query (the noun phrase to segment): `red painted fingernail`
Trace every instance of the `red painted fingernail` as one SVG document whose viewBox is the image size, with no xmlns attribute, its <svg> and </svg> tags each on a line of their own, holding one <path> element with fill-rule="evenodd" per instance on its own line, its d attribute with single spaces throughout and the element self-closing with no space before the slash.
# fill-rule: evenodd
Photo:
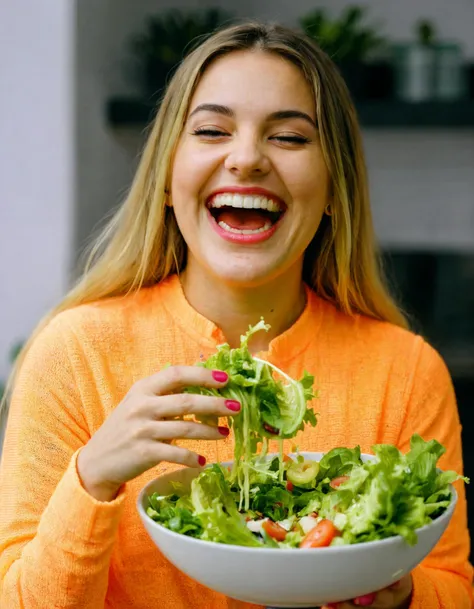
<svg viewBox="0 0 474 609">
<path fill-rule="evenodd" d="M 229 435 L 230 431 L 230 429 L 224 426 L 219 426 L 218 429 L 219 433 L 224 436 L 226 437 Z"/>
<path fill-rule="evenodd" d="M 370 606 L 374 602 L 376 598 L 376 594 L 375 593 L 371 593 L 357 598 L 354 600 L 354 604 L 358 606 Z"/>
<path fill-rule="evenodd" d="M 240 411 L 241 407 L 241 405 L 238 401 L 232 400 L 226 400 L 225 402 L 225 406 L 230 410 L 236 412 Z"/>
<path fill-rule="evenodd" d="M 200 455 L 199 457 L 198 455 L 198 462 L 201 467 L 203 467 L 206 463 L 206 459 L 205 457 Z"/>
<path fill-rule="evenodd" d="M 222 383 L 226 382 L 228 379 L 228 375 L 226 372 L 218 370 L 212 370 L 212 375 L 215 381 Z"/>
</svg>

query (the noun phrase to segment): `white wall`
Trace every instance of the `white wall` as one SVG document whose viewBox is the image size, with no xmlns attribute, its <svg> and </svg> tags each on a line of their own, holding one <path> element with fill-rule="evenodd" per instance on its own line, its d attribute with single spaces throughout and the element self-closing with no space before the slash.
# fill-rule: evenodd
<svg viewBox="0 0 474 609">
<path fill-rule="evenodd" d="M 9 368 L 6 360 L 8 351 L 14 342 L 27 336 L 42 315 L 60 298 L 67 286 L 69 265 L 71 257 L 71 222 L 74 203 L 74 154 L 73 131 L 74 112 L 73 71 L 73 2 L 53 0 L 3 0 L 0 4 L 0 79 L 2 91 L 0 98 L 0 378 L 4 378 Z"/>
<path fill-rule="evenodd" d="M 474 253 L 474 130 L 456 131 L 401 131 L 367 130 L 364 134 L 374 220 L 377 236 L 384 247 L 396 250 L 442 250 Z"/>
</svg>

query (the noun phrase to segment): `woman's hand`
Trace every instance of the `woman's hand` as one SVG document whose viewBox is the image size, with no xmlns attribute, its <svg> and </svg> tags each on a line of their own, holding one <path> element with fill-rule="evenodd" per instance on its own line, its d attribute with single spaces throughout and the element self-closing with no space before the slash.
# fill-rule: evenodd
<svg viewBox="0 0 474 609">
<path fill-rule="evenodd" d="M 411 575 L 406 575 L 401 579 L 388 587 L 375 593 L 366 595 L 349 601 L 330 604 L 322 609 L 353 609 L 357 607 L 369 607 L 372 609 L 409 609 L 413 586 Z"/>
<path fill-rule="evenodd" d="M 240 406 L 238 402 L 221 398 L 180 392 L 186 387 L 195 386 L 219 389 L 228 382 L 227 373 L 218 370 L 213 371 L 197 366 L 180 366 L 167 368 L 147 378 L 137 382 L 81 451 L 78 456 L 77 467 L 83 486 L 92 496 L 101 501 L 109 501 L 115 498 L 122 484 L 136 477 L 163 460 L 193 467 L 205 465 L 205 458 L 186 449 L 170 444 L 175 439 L 194 439 L 211 440 L 222 439 L 230 434 L 228 427 L 215 427 L 191 421 L 179 420 L 185 415 L 214 415 L 220 417 L 239 414 Z"/>
</svg>

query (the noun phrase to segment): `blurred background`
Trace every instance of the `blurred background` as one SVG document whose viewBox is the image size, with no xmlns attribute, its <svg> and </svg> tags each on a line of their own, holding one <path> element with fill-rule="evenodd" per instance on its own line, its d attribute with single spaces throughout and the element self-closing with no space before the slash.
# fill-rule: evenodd
<svg viewBox="0 0 474 609">
<path fill-rule="evenodd" d="M 237 3 L 226 0 L 175 0 L 171 2 L 156 0 L 3 0 L 0 7 L 0 295 L 0 382 L 5 380 L 19 346 L 43 314 L 61 298 L 75 276 L 79 254 L 104 219 L 122 201 L 132 178 L 140 150 L 166 78 L 196 38 L 235 17 L 258 17 L 300 27 L 316 38 L 338 64 L 352 92 L 362 124 L 369 171 L 375 226 L 393 286 L 415 326 L 444 356 L 454 380 L 464 429 L 464 449 L 467 475 L 474 476 L 473 408 L 474 370 L 474 0 L 374 0 L 357 3 L 341 0 L 241 0 Z M 474 484 L 469 492 L 471 511 L 474 507 Z M 474 510 L 470 519 L 474 528 Z"/>
</svg>

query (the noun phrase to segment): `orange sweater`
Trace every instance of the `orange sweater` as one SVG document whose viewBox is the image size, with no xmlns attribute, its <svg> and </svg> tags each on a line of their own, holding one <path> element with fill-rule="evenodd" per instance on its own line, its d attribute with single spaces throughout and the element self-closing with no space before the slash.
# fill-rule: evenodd
<svg viewBox="0 0 474 609">
<path fill-rule="evenodd" d="M 0 606 L 4 609 L 101 609 L 150 609 L 214 609 L 251 607 L 222 597 L 190 580 L 169 564 L 152 544 L 139 520 L 134 503 L 142 486 L 172 465 L 163 464 L 127 484 L 117 499 L 110 503 L 97 502 L 82 488 L 76 472 L 76 454 L 137 380 L 158 370 L 168 362 L 191 364 L 209 355 L 224 338 L 220 330 L 189 307 L 176 276 L 161 284 L 130 296 L 79 307 L 58 315 L 37 339 L 27 357 L 15 387 L 2 460 L 0 510 Z M 441 466 L 462 471 L 459 419 L 449 375 L 440 357 L 422 339 L 392 325 L 357 316 L 346 316 L 308 290 L 308 304 L 300 319 L 262 354 L 291 375 L 299 376 L 305 368 L 316 376 L 320 397 L 313 406 L 320 414 L 318 427 L 303 432 L 296 442 L 302 450 L 320 450 L 360 444 L 364 453 L 375 443 L 394 443 L 406 452 L 411 434 L 418 431 L 425 439 L 436 438 L 448 448 Z M 460 501 L 449 529 L 429 557 L 414 570 L 413 609 L 471 609 L 471 567 L 468 561 L 469 544 L 464 490 L 459 484 Z M 197 450 L 211 461 L 232 458 L 232 438 L 219 442 L 201 442 Z"/>
</svg>

